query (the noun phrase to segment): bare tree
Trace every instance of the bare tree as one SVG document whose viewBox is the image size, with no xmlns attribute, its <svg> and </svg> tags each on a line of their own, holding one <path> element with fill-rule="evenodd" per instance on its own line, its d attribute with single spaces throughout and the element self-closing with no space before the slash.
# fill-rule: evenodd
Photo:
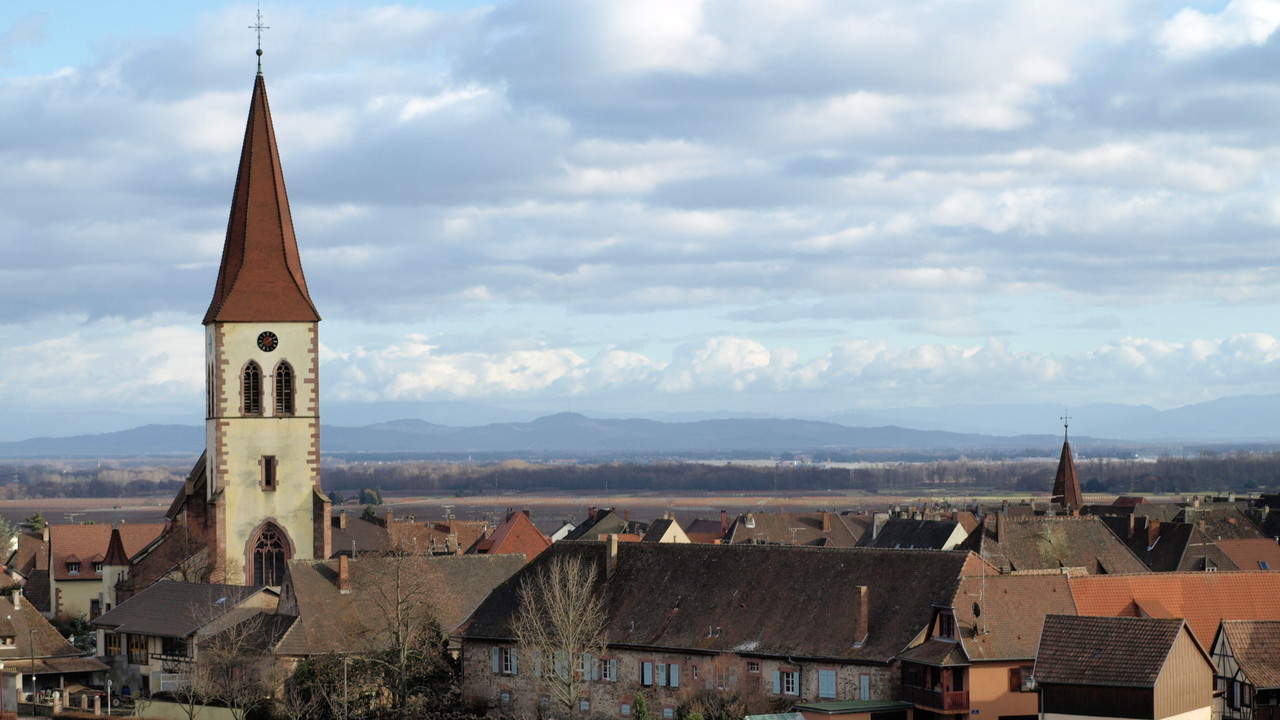
<svg viewBox="0 0 1280 720">
<path fill-rule="evenodd" d="M 576 714 L 581 692 L 599 671 L 597 663 L 605 648 L 603 633 L 607 620 L 602 601 L 596 590 L 597 570 L 595 564 L 575 555 L 559 555 L 525 578 L 519 589 L 519 607 L 512 619 L 512 629 L 519 652 L 541 677 L 555 702 L 570 715 Z"/>
</svg>

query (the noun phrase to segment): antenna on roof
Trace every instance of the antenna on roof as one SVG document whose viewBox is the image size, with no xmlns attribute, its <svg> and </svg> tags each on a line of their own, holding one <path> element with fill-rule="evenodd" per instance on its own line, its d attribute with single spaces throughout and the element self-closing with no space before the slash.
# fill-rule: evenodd
<svg viewBox="0 0 1280 720">
<path fill-rule="evenodd" d="M 257 35 L 257 45 L 256 54 L 258 57 L 258 74 L 262 75 L 262 63 L 261 58 L 263 54 L 261 43 L 262 31 L 271 27 L 262 24 L 262 15 L 259 3 L 256 14 L 257 20 L 256 25 L 247 26 L 251 29 L 255 30 Z"/>
</svg>

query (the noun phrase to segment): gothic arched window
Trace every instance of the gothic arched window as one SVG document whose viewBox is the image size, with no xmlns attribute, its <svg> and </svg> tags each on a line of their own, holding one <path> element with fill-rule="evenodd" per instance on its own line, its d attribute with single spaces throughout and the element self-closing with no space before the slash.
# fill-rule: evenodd
<svg viewBox="0 0 1280 720">
<path fill-rule="evenodd" d="M 260 530 L 252 547 L 252 584 L 277 586 L 282 584 L 289 552 L 287 542 L 282 531 L 272 523 L 268 522 Z"/>
<path fill-rule="evenodd" d="M 275 415 L 292 415 L 294 411 L 293 371 L 287 362 L 282 362 L 276 367 L 274 383 Z"/>
<path fill-rule="evenodd" d="M 261 396 L 261 371 L 258 365 L 251 361 L 244 369 L 242 377 L 242 389 L 243 413 L 247 415 L 261 415 L 262 411 Z"/>
</svg>

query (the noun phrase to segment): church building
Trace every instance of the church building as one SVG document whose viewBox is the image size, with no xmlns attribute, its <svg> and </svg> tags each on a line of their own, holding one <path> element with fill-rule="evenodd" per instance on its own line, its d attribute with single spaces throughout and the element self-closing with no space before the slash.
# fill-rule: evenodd
<svg viewBox="0 0 1280 720">
<path fill-rule="evenodd" d="M 167 513 L 171 526 L 157 542 L 134 557 L 129 580 L 119 600 L 163 575 L 191 581 L 257 585 L 280 585 L 289 559 L 327 559 L 330 554 L 330 502 L 321 489 L 318 360 L 318 313 L 310 297 L 302 268 L 262 74 L 260 66 L 253 90 L 219 272 L 210 305 L 205 315 L 206 448 Z"/>
</svg>

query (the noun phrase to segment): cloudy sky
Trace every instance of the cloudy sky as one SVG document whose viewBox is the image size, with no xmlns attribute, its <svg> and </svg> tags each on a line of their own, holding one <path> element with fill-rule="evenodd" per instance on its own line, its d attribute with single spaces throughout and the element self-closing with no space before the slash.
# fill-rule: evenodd
<svg viewBox="0 0 1280 720">
<path fill-rule="evenodd" d="M 405 3 L 268 1 L 263 6 L 264 68 L 307 278 L 321 315 L 323 403 L 464 400 L 512 408 L 593 412 L 734 411 L 791 415 L 972 402 L 1137 403 L 1169 408 L 1225 396 L 1280 392 L 1280 37 L 1280 1 L 1150 2 L 1131 1 L 573 0 Z M 202 418 L 201 317 L 212 293 L 254 71 L 254 4 L 18 0 L 0 8 L 0 412 L 33 434 L 53 415 Z"/>
</svg>

